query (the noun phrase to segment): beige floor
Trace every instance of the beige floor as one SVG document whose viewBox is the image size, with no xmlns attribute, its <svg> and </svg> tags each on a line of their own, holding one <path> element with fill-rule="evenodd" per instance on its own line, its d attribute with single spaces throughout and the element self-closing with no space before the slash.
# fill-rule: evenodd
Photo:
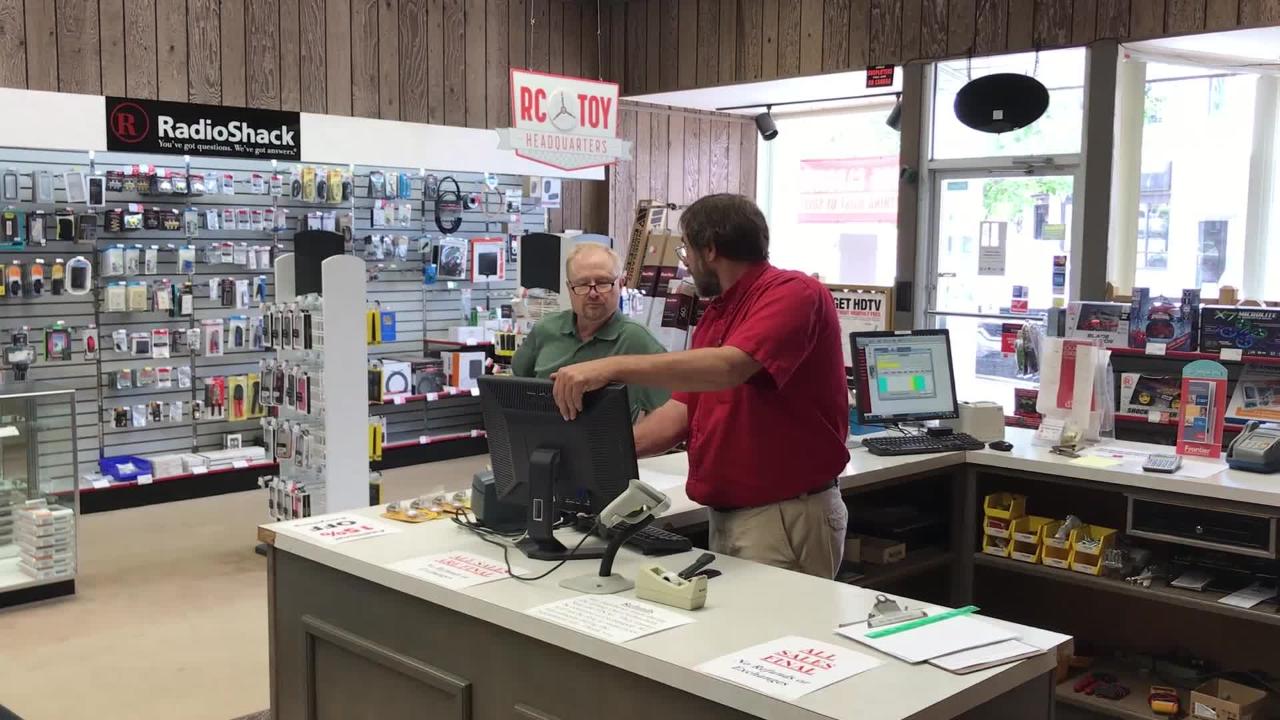
<svg viewBox="0 0 1280 720">
<path fill-rule="evenodd" d="M 268 657 L 265 560 L 254 553 L 255 528 L 265 515 L 264 494 L 258 491 L 85 516 L 80 524 L 78 593 L 75 597 L 0 611 L 0 702 L 27 720 L 68 720 L 91 717 L 108 720 L 227 720 L 268 707 Z M 385 472 L 384 495 L 391 500 L 440 489 L 465 487 L 488 457 L 476 457 Z"/>
</svg>

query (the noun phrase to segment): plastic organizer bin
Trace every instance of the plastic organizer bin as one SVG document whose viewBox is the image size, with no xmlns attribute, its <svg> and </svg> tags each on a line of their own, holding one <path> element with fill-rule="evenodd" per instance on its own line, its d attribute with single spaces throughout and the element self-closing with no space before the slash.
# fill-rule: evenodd
<svg viewBox="0 0 1280 720">
<path fill-rule="evenodd" d="M 1069 568 L 1073 571 L 1096 576 L 1101 574 L 1103 557 L 1106 551 L 1113 546 L 1118 534 L 1118 530 L 1094 525 L 1086 525 L 1076 530 L 1073 534 Z M 1082 541 L 1096 540 L 1099 544 L 1092 548 L 1086 544 L 1082 550 Z"/>
<path fill-rule="evenodd" d="M 1010 529 L 1011 534 L 1010 553 L 1011 558 L 1020 561 L 1035 564 L 1040 563 L 1044 546 L 1042 541 L 1044 528 L 1055 521 L 1050 518 L 1038 516 L 1027 516 L 1014 520 Z"/>
<path fill-rule="evenodd" d="M 1026 516 L 1026 496 L 1004 492 L 998 492 L 985 496 L 983 510 L 984 518 L 994 518 L 1006 520 L 1010 520 Z"/>
<path fill-rule="evenodd" d="M 1010 549 L 1012 545 L 1011 541 L 993 536 L 988 534 L 984 534 L 983 539 L 982 552 L 986 554 L 1005 558 L 1009 557 Z"/>
<path fill-rule="evenodd" d="M 148 460 L 135 456 L 126 455 L 99 459 L 100 471 L 105 475 L 109 476 L 118 482 L 122 482 L 135 480 L 138 475 L 152 474 L 152 465 Z"/>
<path fill-rule="evenodd" d="M 1010 537 L 1011 527 L 1014 521 L 1002 518 L 984 516 L 983 523 L 983 530 L 984 534 L 992 537 L 1007 539 Z"/>
<path fill-rule="evenodd" d="M 1041 556 L 1040 563 L 1045 566 L 1063 569 L 1069 569 L 1075 535 L 1075 530 L 1066 540 L 1058 540 L 1053 537 L 1065 521 L 1061 520 L 1053 520 L 1041 527 Z"/>
</svg>

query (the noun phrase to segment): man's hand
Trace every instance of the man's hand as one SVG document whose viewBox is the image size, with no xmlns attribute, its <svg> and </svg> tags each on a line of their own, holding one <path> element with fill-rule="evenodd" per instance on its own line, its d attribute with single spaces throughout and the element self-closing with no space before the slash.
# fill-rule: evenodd
<svg viewBox="0 0 1280 720">
<path fill-rule="evenodd" d="M 563 417 L 567 420 L 574 420 L 583 409 L 583 394 L 598 389 L 610 382 L 614 358 L 605 358 L 564 367 L 552 374 L 550 378 L 554 381 L 553 394 L 557 405 Z"/>
</svg>

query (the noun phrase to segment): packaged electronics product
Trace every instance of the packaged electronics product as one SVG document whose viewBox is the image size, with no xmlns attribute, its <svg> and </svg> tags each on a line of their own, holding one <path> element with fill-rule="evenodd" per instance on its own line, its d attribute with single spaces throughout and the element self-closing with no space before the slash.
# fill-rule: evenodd
<svg viewBox="0 0 1280 720">
<path fill-rule="evenodd" d="M 1129 339 L 1131 306 L 1127 303 L 1083 301 L 1070 302 L 1066 311 L 1065 338 L 1100 339 L 1105 347 L 1128 347 Z"/>
<path fill-rule="evenodd" d="M 1200 350 L 1207 353 L 1218 353 L 1224 349 L 1239 349 L 1243 355 L 1270 357 L 1280 357 L 1280 309 L 1257 307 L 1219 306 L 1205 305 L 1200 308 Z"/>
<path fill-rule="evenodd" d="M 1177 418 L 1177 410 L 1181 394 L 1181 376 L 1169 376 L 1138 373 L 1122 373 L 1121 378 L 1118 412 L 1122 414 L 1139 415 L 1145 416 L 1153 421 L 1168 422 Z"/>
<path fill-rule="evenodd" d="M 1167 350 L 1193 351 L 1197 348 L 1198 336 L 1200 293 L 1198 289 L 1185 289 L 1180 298 L 1151 295 L 1149 288 L 1134 288 L 1131 303 L 1129 327 L 1129 346 L 1133 348 L 1144 348 L 1150 343 L 1164 344 Z"/>
</svg>

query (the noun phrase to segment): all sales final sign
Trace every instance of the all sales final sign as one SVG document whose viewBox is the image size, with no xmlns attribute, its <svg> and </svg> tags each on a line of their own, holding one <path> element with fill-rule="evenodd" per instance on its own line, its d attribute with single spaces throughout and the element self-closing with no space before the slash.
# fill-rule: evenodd
<svg viewBox="0 0 1280 720">
<path fill-rule="evenodd" d="M 501 149 L 513 150 L 517 156 L 564 170 L 576 170 L 613 164 L 631 155 L 631 143 L 618 139 L 618 84 L 512 68 L 511 73 L 511 103 L 513 128 L 498 128 Z"/>
</svg>

